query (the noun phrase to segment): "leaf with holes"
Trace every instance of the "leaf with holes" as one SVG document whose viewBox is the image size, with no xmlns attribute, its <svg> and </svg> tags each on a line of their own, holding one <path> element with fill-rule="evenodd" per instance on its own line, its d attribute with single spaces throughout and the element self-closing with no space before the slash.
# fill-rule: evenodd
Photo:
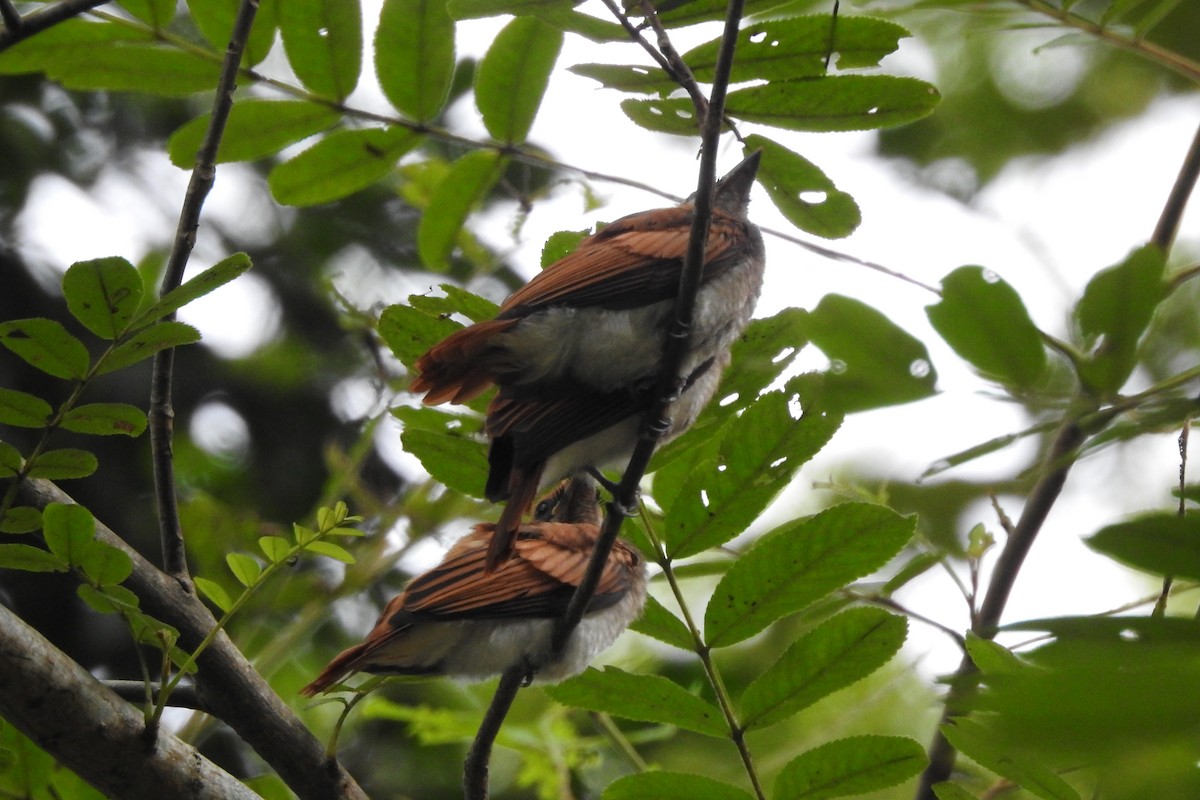
<svg viewBox="0 0 1200 800">
<path fill-rule="evenodd" d="M 807 409 L 797 420 L 789 409 L 794 398 L 790 391 L 770 393 L 761 397 L 726 428 L 716 460 L 699 465 L 691 474 L 667 510 L 662 535 L 669 555 L 673 558 L 684 558 L 722 544 L 742 533 L 790 481 L 798 469 L 825 446 L 841 424 L 841 415 L 816 408 Z"/>
<path fill-rule="evenodd" d="M 339 100 L 347 98 L 358 83 L 362 65 L 363 40 L 362 29 L 362 10 L 359 0 L 287 0 L 278 5 L 280 33 L 289 64 L 304 86 L 314 93 Z"/>
<path fill-rule="evenodd" d="M 979 266 L 966 266 L 955 270 L 942 280 L 942 299 L 926 308 L 931 324 L 957 353 L 983 374 L 1015 388 L 1026 389 L 1035 386 L 1046 370 L 1047 357 L 1040 333 L 1032 321 L 1019 295 L 1010 285 L 994 274 Z"/>
<path fill-rule="evenodd" d="M 791 130 L 816 132 L 870 130 L 908 123 L 929 115 L 941 97 L 931 84 L 914 78 L 882 75 L 840 75 L 798 81 L 772 82 L 730 92 L 726 102 L 726 112 L 730 117 Z"/>
<path fill-rule="evenodd" d="M 925 346 L 878 311 L 855 299 L 830 293 L 807 315 L 806 328 L 812 341 L 832 362 L 831 368 L 815 388 L 822 402 L 847 413 L 914 401 L 933 395 L 937 377 Z"/>
<path fill-rule="evenodd" d="M 861 224 L 861 213 L 852 196 L 837 189 L 836 185 L 814 164 L 801 156 L 771 140 L 756 134 L 747 137 L 743 147 L 747 154 L 761 148 L 763 153 L 756 180 L 767 190 L 772 201 L 788 220 L 801 229 L 825 238 L 838 238 L 850 235 Z"/>
</svg>

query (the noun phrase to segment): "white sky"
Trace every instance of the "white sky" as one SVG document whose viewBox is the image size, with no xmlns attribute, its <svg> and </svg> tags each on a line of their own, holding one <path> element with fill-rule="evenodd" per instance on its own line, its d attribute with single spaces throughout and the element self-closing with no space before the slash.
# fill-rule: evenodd
<svg viewBox="0 0 1200 800">
<path fill-rule="evenodd" d="M 1101 134 L 1061 159 L 1017 161 L 982 191 L 971 208 L 913 184 L 904 172 L 872 155 L 873 134 L 796 134 L 759 128 L 805 155 L 861 204 L 863 224 L 853 236 L 834 246 L 931 284 L 961 264 L 983 264 L 1016 286 L 1038 325 L 1062 334 L 1067 310 L 1092 272 L 1117 262 L 1147 238 L 1200 117 L 1195 97 L 1156 102 L 1145 115 Z M 783 502 L 802 504 L 813 481 L 827 480 L 849 462 L 907 481 L 950 453 L 1023 426 L 1023 418 L 1011 407 L 982 396 L 983 385 L 937 340 L 923 313 L 933 296 L 906 283 L 860 268 L 819 259 L 801 248 L 768 237 L 768 272 L 758 315 L 767 315 L 789 305 L 812 308 L 828 291 L 846 294 L 875 305 L 928 345 L 939 375 L 939 396 L 921 403 L 850 417 L 830 447 L 805 469 Z M 1132 511 L 1163 506 L 1176 479 L 1177 457 L 1173 436 L 1163 435 L 1079 464 L 1035 547 L 1009 604 L 1007 619 L 1100 611 L 1147 592 L 1150 586 L 1087 550 L 1079 538 Z M 696 165 L 693 142 L 642 132 L 626 120 L 617 105 L 622 96 L 562 70 L 569 64 L 590 61 L 644 63 L 644 55 L 634 46 L 600 48 L 570 35 L 530 138 L 565 163 L 630 177 L 685 195 L 694 189 Z M 117 253 L 136 261 L 150 246 L 170 237 L 188 176 L 162 159 L 149 164 L 154 185 L 133 185 L 124 175 L 106 174 L 90 197 L 55 176 L 42 178 L 20 223 L 18 243 L 57 272 L 76 260 Z M 617 185 L 594 185 L 609 204 L 586 215 L 579 185 L 570 183 L 536 206 L 515 243 L 511 237 L 515 206 L 490 213 L 475 228 L 485 240 L 533 273 L 547 235 L 662 204 L 659 198 Z M 228 357 L 247 353 L 272 335 L 278 322 L 270 315 L 268 289 L 251 275 L 184 310 L 183 319 L 199 326 L 209 344 Z M 239 167 L 222 166 L 205 214 L 227 221 L 272 211 L 264 185 L 233 179 Z M 959 629 L 966 625 L 966 613 L 949 580 L 935 571 L 903 597 L 916 609 Z M 1034 51 L 1033 43 L 1010 54 L 1032 86 L 1073 70 L 1069 48 Z M 940 635 L 914 623 L 908 652 L 928 655 L 922 666 L 937 672 L 954 668 L 959 655 Z M 884 64 L 892 71 L 935 80 L 931 60 L 919 42 L 909 39 Z M 1028 454 L 1015 447 L 946 476 L 1004 477 Z M 462 24 L 458 53 L 482 54 L 498 24 L 494 20 Z M 753 195 L 752 216 L 760 225 L 788 231 L 789 227 L 760 190 Z M 1192 202 L 1179 237 L 1180 248 L 1200 252 L 1200 203 Z M 387 111 L 368 70 L 350 105 Z M 454 128 L 484 139 L 484 131 L 468 102 L 453 113 Z M 201 269 L 225 256 L 203 236 L 192 263 Z M 997 530 L 992 512 L 984 507 L 959 533 L 980 521 Z M 732 147 L 721 156 L 719 172 L 741 160 Z M 73 238 L 62 238 L 63 218 L 72 219 Z M 1123 491 L 1088 492 L 1091 487 L 1113 485 Z M 676 42 L 681 51 L 708 36 Z M 1016 518 L 1020 508 L 1007 502 L 1008 513 Z"/>
</svg>

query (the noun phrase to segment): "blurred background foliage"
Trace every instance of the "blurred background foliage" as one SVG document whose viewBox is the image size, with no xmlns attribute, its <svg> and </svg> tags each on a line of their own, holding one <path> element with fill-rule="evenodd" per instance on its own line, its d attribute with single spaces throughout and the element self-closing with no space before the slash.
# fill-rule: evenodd
<svg viewBox="0 0 1200 800">
<path fill-rule="evenodd" d="M 236 182 L 245 196 L 245 208 L 206 216 L 201 251 L 248 252 L 261 293 L 258 305 L 243 309 L 270 326 L 265 344 L 234 357 L 204 345 L 179 350 L 175 371 L 176 457 L 193 573 L 223 577 L 225 552 L 254 549 L 257 538 L 311 517 L 316 507 L 343 496 L 375 535 L 359 543 L 357 565 L 308 564 L 267 586 L 233 625 L 233 637 L 285 698 L 292 698 L 332 654 L 356 638 L 407 578 L 406 559 L 432 537 L 443 543 L 492 510 L 420 480 L 401 459 L 385 408 L 404 388 L 407 377 L 371 332 L 371 319 L 383 305 L 449 280 L 499 300 L 527 272 L 473 238 L 458 249 L 445 275 L 426 272 L 418 262 L 416 236 L 422 176 L 406 169 L 345 199 L 312 208 L 283 208 L 264 200 L 271 159 L 221 167 L 219 182 Z M 1195 93 L 1195 84 L 1161 64 L 1059 23 L 1035 3 L 880 0 L 842 5 L 842 12 L 888 15 L 915 32 L 910 44 L 931 60 L 942 102 L 933 116 L 878 134 L 876 156 L 910 165 L 913 178 L 968 203 L 983 185 L 1023 158 L 1058 159 L 1165 96 Z M 24 245 L 33 215 L 65 239 L 75 236 L 78 219 L 31 201 L 50 187 L 111 204 L 113 185 L 138 196 L 138 251 L 126 253 L 150 276 L 158 273 L 172 238 L 179 197 L 160 191 L 163 144 L 175 130 L 207 108 L 208 99 L 67 90 L 38 75 L 4 75 L 0 82 L 0 319 L 39 316 L 68 320 L 57 291 L 59 264 Z M 533 689 L 522 692 L 501 741 L 492 777 L 499 797 L 586 797 L 642 761 L 739 783 L 740 771 L 729 742 L 646 724 L 620 723 L 636 755 L 614 746 L 608 717 L 565 709 Z M 458 797 L 461 760 L 491 687 L 434 681 L 393 685 L 365 705 L 342 736 L 338 754 L 372 797 Z M 927 740 L 937 719 L 937 691 L 915 668 L 921 656 L 905 651 L 888 668 L 750 739 L 764 773 L 773 773 L 800 749 L 850 733 L 897 733 Z M 0 599 L 86 667 L 102 677 L 138 677 L 132 646 L 119 621 L 87 611 L 77 598 L 71 576 L 0 572 Z M 153 560 L 158 544 L 146 440 L 107 437 L 86 440 L 102 464 L 95 477 L 65 486 L 79 501 Z M 920 532 L 938 547 L 962 556 L 962 515 L 992 492 L 1022 494 L 1029 477 L 881 482 L 869 464 L 846 464 L 838 484 L 920 514 Z M 1176 293 L 1157 316 L 1139 362 L 1156 381 L 1195 364 L 1200 344 L 1195 283 Z M 1125 23 L 1148 22 L 1144 41 L 1195 62 L 1200 60 L 1200 2 L 1137 3 Z M 733 683 L 773 661 L 812 621 L 801 614 L 718 656 L 721 668 Z M 698 689 L 705 679 L 695 659 L 630 633 L 613 658 Z M 243 777 L 264 769 L 221 724 L 192 719 L 184 727 L 216 761 Z M 563 176 L 514 163 L 486 201 L 534 201 Z M 149 362 L 102 378 L 91 391 L 107 400 L 146 407 Z M 0 384 L 56 401 L 65 389 L 7 352 L 0 352 Z M 462 57 L 451 104 L 434 123 L 465 112 L 473 59 Z M 1056 686 L 1030 680 L 1011 690 L 1032 710 L 1020 723 L 1037 726 L 1035 700 L 1055 695 Z M 1033 54 L 1027 31 L 1050 26 L 1064 37 Z M 24 452 L 37 432 L 3 426 L 0 436 Z M 317 731 L 328 730 L 336 711 L 322 705 L 304 713 Z M 1082 0 L 1070 11 L 1096 20 L 1110 5 L 1104 0 Z M 792 3 L 776 12 L 829 13 L 826 2 Z M 1047 419 L 1050 407 L 1032 397 L 1021 398 L 1032 421 Z M 426 139 L 421 156 L 451 158 L 458 150 Z M 333 275 L 351 275 L 352 297 L 332 291 Z M 89 796 L 87 790 L 63 776 L 59 796 Z M 183 14 L 173 23 L 179 36 L 200 39 Z M 267 796 L 287 796 L 268 776 L 255 786 Z M 532 142 L 552 155 L 553 142 Z"/>
</svg>

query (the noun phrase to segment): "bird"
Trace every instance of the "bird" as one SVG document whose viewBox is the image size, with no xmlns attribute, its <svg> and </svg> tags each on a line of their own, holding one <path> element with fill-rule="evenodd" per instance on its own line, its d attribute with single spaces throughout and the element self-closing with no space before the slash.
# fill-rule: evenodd
<svg viewBox="0 0 1200 800">
<path fill-rule="evenodd" d="M 558 682 L 579 673 L 643 611 L 646 583 L 644 560 L 638 550 L 621 538 L 616 539 L 586 612 L 558 654 L 550 652 L 552 631 L 583 577 L 601 529 L 596 484 L 587 475 L 563 481 L 537 504 L 534 520 L 518 526 L 513 555 L 490 574 L 485 570 L 486 556 L 496 525 L 482 522 L 452 546 L 438 566 L 414 578 L 388 604 L 365 639 L 336 656 L 300 694 L 310 696 L 333 689 L 349 674 L 440 675 L 478 681 L 501 673 L 517 663 L 527 666 L 526 682 Z"/>
<path fill-rule="evenodd" d="M 642 419 L 656 399 L 655 390 L 695 211 L 693 197 L 680 204 L 621 217 L 583 240 L 573 252 L 552 264 L 504 300 L 496 317 L 457 330 L 417 359 L 411 389 L 428 405 L 468 402 L 495 384 L 499 389 L 487 408 L 484 430 L 490 441 L 485 497 L 494 502 L 508 500 L 491 541 L 487 565 L 490 570 L 512 554 L 513 536 L 540 489 L 583 470 L 599 476 L 598 470 L 627 461 L 638 441 Z M 730 357 L 730 348 L 748 324 L 761 289 L 766 257 L 761 232 L 746 216 L 750 193 L 762 153 L 756 150 L 716 183 L 708 239 L 686 356 L 676 378 L 678 390 L 659 440 L 662 444 L 685 431 L 712 397 Z"/>
</svg>

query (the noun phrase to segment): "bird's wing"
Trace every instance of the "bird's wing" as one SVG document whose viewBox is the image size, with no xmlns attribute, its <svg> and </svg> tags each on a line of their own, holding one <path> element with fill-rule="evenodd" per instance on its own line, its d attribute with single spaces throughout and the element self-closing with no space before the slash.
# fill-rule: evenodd
<svg viewBox="0 0 1200 800">
<path fill-rule="evenodd" d="M 643 212 L 618 220 L 582 242 L 576 250 L 548 267 L 506 299 L 501 308 L 499 319 L 520 317 L 547 305 L 579 307 L 594 306 L 615 309 L 643 306 L 676 296 L 694 214 L 691 205 Z M 726 214 L 714 211 L 705 255 L 705 278 L 709 277 L 723 266 L 723 257 L 736 251 L 738 243 L 746 240 L 746 224 Z"/>
<path fill-rule="evenodd" d="M 577 587 L 582 581 L 600 532 L 599 526 L 592 524 L 543 523 L 539 526 L 540 536 L 536 541 L 518 536 L 514 546 L 517 555 L 546 574 L 573 587 Z M 610 552 L 596 589 L 596 596 L 620 594 L 628 590 L 641 557 L 626 544 L 618 540 Z"/>
<path fill-rule="evenodd" d="M 401 608 L 389 618 L 394 624 L 411 620 L 470 618 L 478 619 L 523 616 L 550 617 L 560 613 L 572 589 L 524 558 L 514 557 L 502 562 L 490 573 L 486 571 L 487 548 L 496 526 L 491 523 L 475 525 L 475 533 L 454 547 L 440 565 L 410 581 L 404 592 Z M 518 529 L 517 538 L 537 538 L 539 525 L 526 525 Z"/>
</svg>

